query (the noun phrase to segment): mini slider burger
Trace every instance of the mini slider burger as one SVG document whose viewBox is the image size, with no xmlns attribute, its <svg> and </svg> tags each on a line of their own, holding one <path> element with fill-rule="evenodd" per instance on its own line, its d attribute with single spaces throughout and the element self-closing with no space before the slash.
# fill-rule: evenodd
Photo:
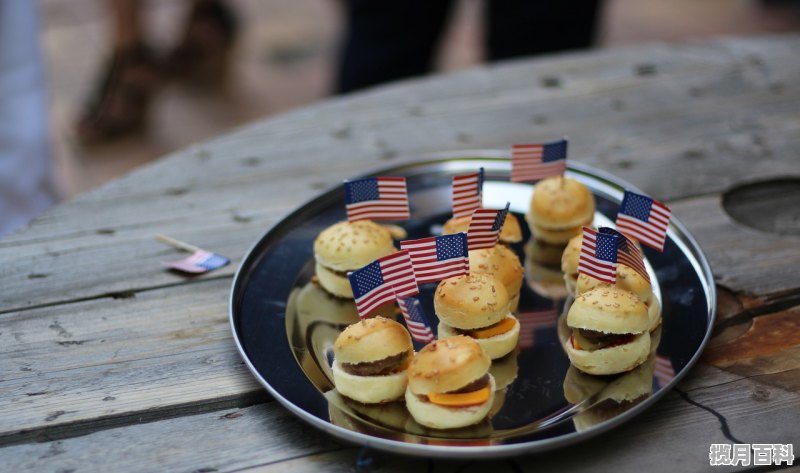
<svg viewBox="0 0 800 473">
<path fill-rule="evenodd" d="M 339 222 L 323 230 L 316 239 L 314 243 L 314 254 L 316 262 L 315 271 L 321 286 L 327 291 L 337 297 L 353 299 L 353 293 L 347 274 L 368 264 L 381 257 L 394 253 L 396 249 L 393 242 L 392 233 L 388 228 L 368 220 L 351 222 L 347 221 Z"/>
<path fill-rule="evenodd" d="M 333 346 L 334 358 L 332 369 L 335 387 L 341 395 L 360 402 L 372 404 L 392 401 L 402 397 L 407 385 L 407 369 L 414 355 L 413 347 L 409 333 L 402 325 L 392 320 L 381 317 L 368 318 L 349 326 L 338 336 Z"/>
<path fill-rule="evenodd" d="M 646 360 L 650 350 L 649 320 L 646 306 L 633 293 L 614 287 L 605 287 L 591 290 L 577 297 L 570 308 L 567 317 L 567 325 L 573 331 L 565 347 L 568 357 L 574 366 L 584 372 L 595 375 L 615 374 L 631 370 Z"/>
<path fill-rule="evenodd" d="M 510 212 L 506 216 L 504 223 L 499 234 L 499 242 L 505 245 L 509 245 L 521 242 L 523 238 L 522 230 L 518 219 Z M 467 233 L 472 216 L 469 215 L 457 218 L 452 218 L 443 224 L 442 234 L 453 234 L 463 232 Z"/>
<path fill-rule="evenodd" d="M 450 338 L 438 340 L 426 345 L 414 358 L 408 371 L 408 387 L 405 393 L 406 406 L 416 422 L 426 427 L 437 429 L 454 429 L 479 423 L 486 417 L 494 401 L 495 380 L 488 372 L 491 362 L 490 358 L 474 340 L 465 336 L 456 336 Z"/>
<path fill-rule="evenodd" d="M 575 295 L 577 282 L 579 275 L 578 269 L 582 243 L 582 234 L 578 234 L 570 239 L 561 256 L 561 269 L 567 289 L 570 294 Z"/>
<path fill-rule="evenodd" d="M 528 213 L 526 218 L 531 227 L 533 235 L 538 241 L 554 245 L 565 245 L 570 238 L 580 233 L 583 226 L 592 224 L 595 208 L 595 203 L 593 195 L 585 185 L 571 178 L 560 176 L 545 179 L 536 184 Z"/>
<path fill-rule="evenodd" d="M 440 339 L 461 335 L 465 335 L 475 340 L 486 352 L 491 359 L 500 358 L 509 353 L 517 346 L 520 328 L 519 321 L 510 313 L 508 293 L 503 284 L 493 276 L 485 274 L 469 274 L 446 279 L 439 283 L 434 296 L 434 309 L 440 321 L 437 334 Z"/>
<path fill-rule="evenodd" d="M 505 286 L 510 300 L 509 311 L 514 313 L 518 307 L 524 275 L 524 270 L 517 255 L 509 247 L 502 245 L 495 245 L 494 247 L 469 251 L 470 271 L 474 273 L 492 275 Z"/>
<path fill-rule="evenodd" d="M 639 300 L 644 303 L 647 309 L 649 323 L 647 328 L 650 332 L 654 331 L 661 323 L 661 315 L 660 304 L 658 300 L 655 296 L 650 282 L 633 269 L 626 265 L 618 263 L 615 287 L 628 291 L 636 295 Z M 576 296 L 596 288 L 600 288 L 611 287 L 611 284 L 596 279 L 584 274 L 580 274 L 576 282 L 575 292 Z"/>
</svg>

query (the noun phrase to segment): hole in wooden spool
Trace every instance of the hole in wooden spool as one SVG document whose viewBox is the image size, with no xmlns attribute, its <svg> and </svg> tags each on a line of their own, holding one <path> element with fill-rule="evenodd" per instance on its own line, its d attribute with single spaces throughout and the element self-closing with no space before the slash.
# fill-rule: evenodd
<svg viewBox="0 0 800 473">
<path fill-rule="evenodd" d="M 785 235 L 800 235 L 800 179 L 787 178 L 766 181 L 739 186 L 725 193 L 723 197 L 723 208 L 735 220 L 747 226 L 766 232 Z"/>
</svg>

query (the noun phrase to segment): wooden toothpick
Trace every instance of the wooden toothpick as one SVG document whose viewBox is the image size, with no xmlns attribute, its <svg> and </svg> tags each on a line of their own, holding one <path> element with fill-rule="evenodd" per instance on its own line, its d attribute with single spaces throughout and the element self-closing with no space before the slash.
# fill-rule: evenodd
<svg viewBox="0 0 800 473">
<path fill-rule="evenodd" d="M 154 236 L 158 240 L 177 249 L 184 251 L 190 252 L 203 251 L 198 247 L 190 244 L 170 237 L 162 234 L 158 234 Z"/>
</svg>

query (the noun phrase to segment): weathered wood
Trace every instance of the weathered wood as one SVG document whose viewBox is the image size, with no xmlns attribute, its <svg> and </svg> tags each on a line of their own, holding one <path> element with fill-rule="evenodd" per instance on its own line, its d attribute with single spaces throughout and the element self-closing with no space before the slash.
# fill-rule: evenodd
<svg viewBox="0 0 800 473">
<path fill-rule="evenodd" d="M 100 422 L 105 426 L 136 422 L 138 417 L 148 418 L 217 409 L 225 406 L 246 404 L 251 397 L 267 397 L 243 363 L 232 341 L 227 316 L 227 296 L 231 282 L 225 279 L 200 282 L 193 285 L 142 292 L 130 298 L 95 300 L 5 315 L 0 320 L 0 444 L 45 436 L 68 436 L 91 428 L 91 422 Z"/>
<path fill-rule="evenodd" d="M 154 232 L 178 233 L 190 242 L 238 257 L 256 237 L 288 211 L 331 184 L 369 169 L 412 160 L 420 153 L 438 150 L 506 146 L 510 143 L 570 134 L 574 158 L 620 175 L 662 199 L 717 192 L 743 180 L 784 175 L 797 170 L 796 150 L 800 145 L 800 133 L 795 112 L 800 106 L 800 70 L 793 58 L 800 39 L 797 35 L 744 42 L 633 48 L 526 61 L 390 86 L 357 96 L 336 99 L 178 153 L 167 159 L 57 208 L 25 230 L 1 242 L 0 310 L 10 310 L 70 298 L 87 298 L 122 290 L 152 287 L 178 280 L 161 272 L 158 263 L 168 253 L 149 239 Z M 563 84 L 556 89 L 540 86 L 533 78 L 556 74 Z M 636 76 L 636 66 L 645 59 L 658 67 L 655 75 Z M 347 120 L 345 137 L 331 131 Z M 103 273 L 84 264 L 88 259 L 103 266 Z M 47 284 L 36 276 L 48 274 Z M 184 170 L 201 169 L 199 176 Z"/>
<path fill-rule="evenodd" d="M 275 402 L 249 408 L 196 415 L 103 431 L 80 437 L 50 442 L 12 446 L 0 449 L 0 455 L 9 471 L 48 471 L 58 468 L 83 472 L 102 471 L 141 471 L 144 460 L 148 468 L 157 471 L 249 471 L 258 472 L 283 471 L 352 471 L 360 449 L 338 444 L 290 414 Z M 684 395 L 677 392 L 670 393 L 658 404 L 624 426 L 600 437 L 580 444 L 580 455 L 553 454 L 515 458 L 513 465 L 504 459 L 490 462 L 434 461 L 435 471 L 455 471 L 460 468 L 470 471 L 513 471 L 514 463 L 525 470 L 611 472 L 652 470 L 654 465 L 668 465 L 671 471 L 707 471 L 710 443 L 785 443 L 797 440 L 795 420 L 800 412 L 800 395 L 766 387 L 749 380 L 740 380 L 713 387 L 697 388 Z M 368 452 L 375 462 L 376 471 L 406 471 L 410 468 L 425 468 L 427 461 L 373 451 Z M 635 438 L 636 448 L 609 448 L 609 445 L 630 445 Z M 730 438 L 725 437 L 720 419 L 724 420 Z"/>
</svg>

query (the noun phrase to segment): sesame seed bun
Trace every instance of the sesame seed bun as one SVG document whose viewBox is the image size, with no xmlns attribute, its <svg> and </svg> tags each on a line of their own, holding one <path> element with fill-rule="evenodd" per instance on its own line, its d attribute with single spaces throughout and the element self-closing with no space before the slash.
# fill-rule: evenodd
<svg viewBox="0 0 800 473">
<path fill-rule="evenodd" d="M 653 298 L 653 293 L 651 283 L 634 270 L 626 265 L 622 264 L 618 264 L 616 282 L 613 286 L 634 293 L 640 301 L 648 305 Z M 580 274 L 577 279 L 576 286 L 576 295 L 582 294 L 596 288 L 605 288 L 612 287 L 611 283 L 604 282 L 585 274 Z"/>
<path fill-rule="evenodd" d="M 469 251 L 470 271 L 471 273 L 492 275 L 504 285 L 510 298 L 510 311 L 516 311 L 518 306 L 521 288 L 524 276 L 524 271 L 519 259 L 513 251 L 504 245 L 496 245 L 490 248 Z"/>
<path fill-rule="evenodd" d="M 403 325 L 393 320 L 378 316 L 370 319 L 364 319 L 347 327 L 336 339 L 333 348 L 335 359 L 342 363 L 363 363 L 381 360 L 413 349 L 410 335 Z"/>
<path fill-rule="evenodd" d="M 567 288 L 570 293 L 575 294 L 578 276 L 579 276 L 578 270 L 582 241 L 582 233 L 579 233 L 570 239 L 563 251 L 561 258 L 561 268 Z"/>
<path fill-rule="evenodd" d="M 506 214 L 506 218 L 500 232 L 499 237 L 500 242 L 507 244 L 517 243 L 522 241 L 522 230 L 518 219 L 510 212 Z M 445 223 L 442 229 L 442 234 L 453 234 L 463 232 L 467 232 L 472 216 L 470 215 L 457 218 L 452 218 Z"/>
<path fill-rule="evenodd" d="M 574 235 L 580 232 L 580 228 L 584 225 L 590 225 L 593 220 L 595 208 L 594 196 L 585 185 L 574 179 L 560 176 L 545 179 L 536 184 L 530 206 L 529 212 L 526 217 L 536 238 L 553 243 L 565 243 Z"/>
<path fill-rule="evenodd" d="M 350 282 L 348 277 L 335 272 L 329 269 L 318 262 L 315 263 L 315 271 L 319 284 L 329 293 L 339 298 L 348 299 L 352 300 L 354 296 Z"/>
<path fill-rule="evenodd" d="M 491 364 L 490 358 L 475 340 L 466 336 L 456 336 L 451 338 L 434 341 L 428 344 L 414 357 L 408 370 L 409 383 L 408 387 L 410 392 L 419 395 L 427 395 L 431 393 L 444 393 L 457 390 L 482 377 L 487 373 Z"/>
<path fill-rule="evenodd" d="M 567 323 L 569 327 L 596 331 L 613 334 L 634 334 L 648 331 L 649 323 L 647 308 L 633 293 L 614 287 L 605 287 L 591 290 L 582 294 L 576 298 L 569 310 L 567 318 Z"/>
<path fill-rule="evenodd" d="M 486 274 L 470 274 L 449 278 L 441 281 L 436 289 L 434 297 L 434 308 L 436 314 L 442 322 L 453 327 L 465 330 L 477 329 L 497 323 L 509 313 L 509 297 L 505 286 L 493 276 Z"/>
<path fill-rule="evenodd" d="M 317 262 L 328 269 L 335 271 L 351 271 L 362 267 L 383 256 L 391 254 L 396 251 L 392 238 L 392 233 L 385 227 L 368 220 L 352 222 L 346 221 L 339 222 L 327 228 L 321 232 L 314 242 L 314 254 Z"/>
</svg>

